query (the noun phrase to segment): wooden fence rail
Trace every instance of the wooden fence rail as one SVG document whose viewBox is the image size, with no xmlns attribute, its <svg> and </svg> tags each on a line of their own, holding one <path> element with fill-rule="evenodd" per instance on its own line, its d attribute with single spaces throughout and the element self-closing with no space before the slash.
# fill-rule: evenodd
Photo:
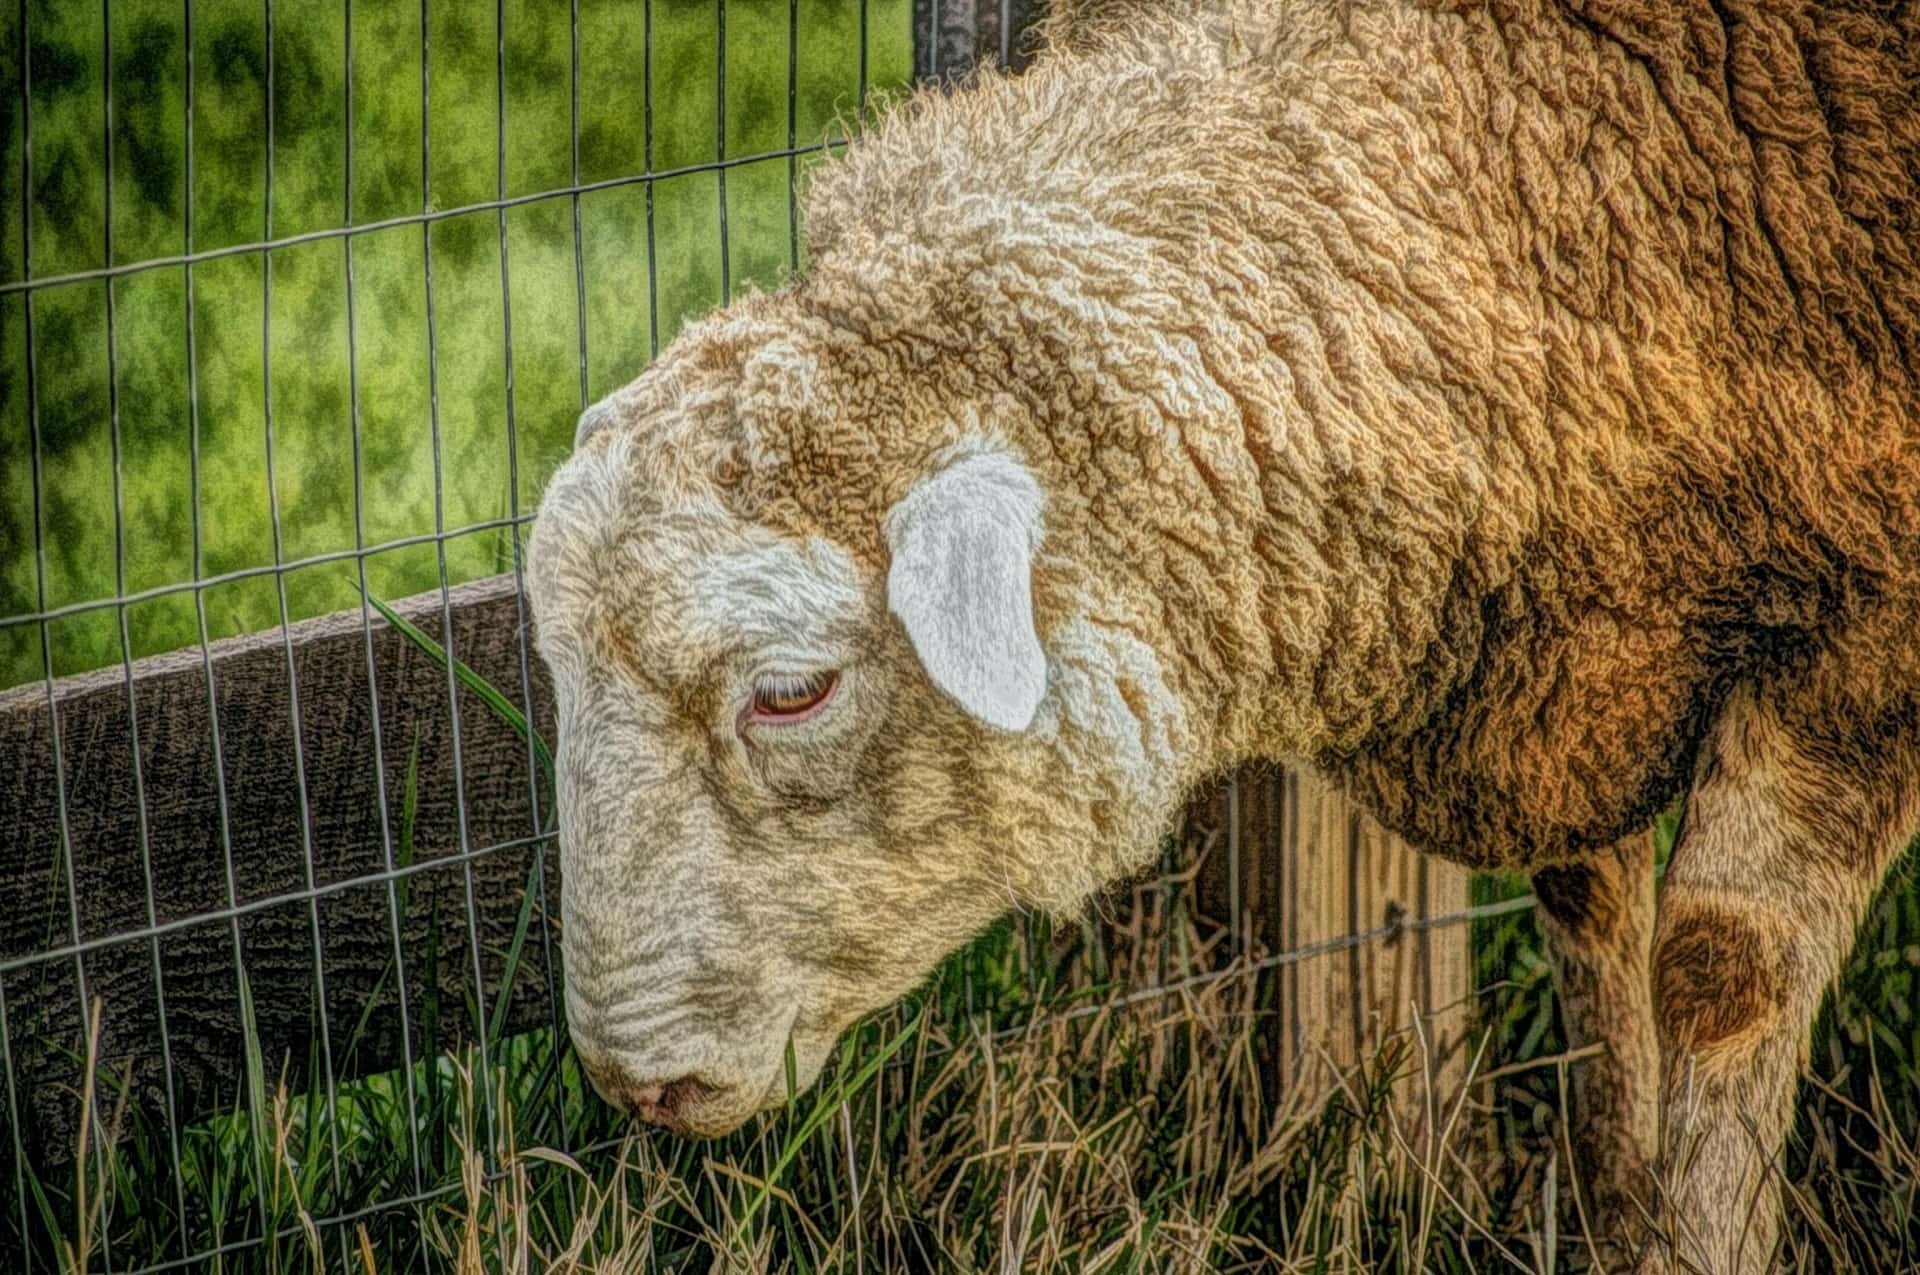
<svg viewBox="0 0 1920 1275">
<path fill-rule="evenodd" d="M 403 956 L 414 1049 L 428 1028 L 446 1045 L 468 1037 L 477 968 L 488 1006 L 528 884 L 558 888 L 535 814 L 539 795 L 526 743 L 466 688 L 452 696 L 444 670 L 379 619 L 354 610 L 107 670 L 0 693 L 0 969 L 10 1075 L 23 1124 L 55 1151 L 67 1146 L 74 1118 L 84 997 L 102 1001 L 101 1063 L 128 1078 L 136 1101 L 156 1112 L 166 1110 L 169 1057 L 176 1119 L 187 1120 L 233 1097 L 242 1057 L 236 949 L 242 954 L 266 1058 L 290 1056 L 297 1081 L 324 1025 L 337 1075 L 389 1069 L 403 1059 L 395 952 Z M 413 598 L 395 609 L 439 639 L 449 618 L 455 654 L 516 699 L 543 732 L 551 721 L 550 698 L 538 657 L 522 658 L 522 614 L 510 576 Z M 552 1021 L 545 928 L 538 929 L 509 1004 L 507 1031 Z"/>
</svg>

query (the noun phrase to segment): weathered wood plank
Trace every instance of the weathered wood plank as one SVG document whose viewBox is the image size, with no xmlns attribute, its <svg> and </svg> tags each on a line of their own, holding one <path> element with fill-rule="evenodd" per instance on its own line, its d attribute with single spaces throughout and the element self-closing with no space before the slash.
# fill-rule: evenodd
<svg viewBox="0 0 1920 1275">
<path fill-rule="evenodd" d="M 1323 1079 L 1326 1065 L 1343 1069 L 1372 1058 L 1384 1043 L 1419 1024 L 1428 1039 L 1437 1096 L 1455 1091 L 1462 1072 L 1460 1042 L 1470 1020 L 1470 932 L 1464 924 L 1428 931 L 1417 924 L 1468 906 L 1470 873 L 1443 861 L 1421 856 L 1358 809 L 1340 789 L 1311 772 L 1250 765 L 1197 801 L 1188 814 L 1187 840 L 1208 840 L 1213 848 L 1195 884 L 1198 903 L 1207 916 L 1230 919 L 1237 901 L 1242 951 L 1251 960 L 1328 945 L 1330 949 L 1277 969 L 1277 1008 L 1262 1041 L 1272 1098 L 1293 1084 Z M 1410 1076 L 1405 1091 L 1409 1115 L 1427 1087 Z M 1344 940 L 1384 928 L 1389 932 L 1355 946 Z"/>
<path fill-rule="evenodd" d="M 1326 1065 L 1340 1072 L 1373 1060 L 1390 1039 L 1414 1047 L 1407 1033 L 1417 1024 L 1443 1050 L 1460 1031 L 1469 990 L 1467 964 L 1457 960 L 1438 970 L 1421 964 L 1422 944 L 1413 923 L 1458 911 L 1468 905 L 1467 874 L 1427 860 L 1381 828 L 1337 786 L 1310 773 L 1291 777 L 1300 835 L 1292 841 L 1296 885 L 1288 932 L 1288 948 L 1296 950 L 1370 934 L 1368 941 L 1306 960 L 1294 967 L 1293 1054 L 1288 1060 L 1287 1077 L 1298 1082 Z M 1414 1115 L 1427 1089 L 1426 1079 L 1410 1070 L 1398 1093 L 1404 1114 Z M 1445 1070 L 1435 1074 L 1436 1091 L 1448 1084 Z M 1452 954 L 1451 940 L 1441 939 L 1438 950 Z"/>
<path fill-rule="evenodd" d="M 1469 1058 L 1469 1036 L 1473 1026 L 1474 969 L 1471 924 L 1462 923 L 1420 931 L 1418 943 L 1419 999 L 1425 1013 L 1427 1060 L 1433 1075 L 1430 1098 L 1437 1103 L 1451 1102 L 1466 1081 Z M 1421 917 L 1442 916 L 1471 906 L 1472 873 L 1468 868 L 1429 856 L 1420 862 Z M 1438 1116 L 1444 1113 L 1436 1109 L 1428 1114 Z"/>
<path fill-rule="evenodd" d="M 402 1057 L 395 948 L 404 959 L 411 1048 L 418 1052 L 428 995 L 438 995 L 442 1046 L 467 1038 L 476 963 L 491 992 L 537 857 L 547 864 L 549 892 L 557 886 L 535 816 L 536 776 L 525 742 L 468 690 L 451 695 L 445 671 L 378 619 L 353 610 L 258 634 L 0 694 L 0 991 L 5 997 L 13 1086 L 28 1140 L 62 1153 L 71 1147 L 85 996 L 103 1003 L 101 1057 L 152 1114 L 165 1112 L 169 1058 L 176 1118 L 184 1121 L 233 1099 L 242 1060 L 235 948 L 242 953 L 269 1067 L 287 1055 L 291 1081 L 301 1084 L 322 1038 L 320 983 L 325 980 L 325 1033 L 336 1078 L 394 1066 Z M 453 650 L 545 725 L 552 716 L 542 667 L 522 646 L 522 604 L 507 576 L 403 601 L 396 609 L 441 641 L 450 614 Z M 510 1029 L 551 1021 L 546 964 L 547 918 L 541 916 L 509 1009 Z M 411 860 L 418 868 L 390 887 L 387 866 Z M 403 818 L 411 769 L 417 809 Z M 476 908 L 468 918 L 468 874 Z"/>
</svg>

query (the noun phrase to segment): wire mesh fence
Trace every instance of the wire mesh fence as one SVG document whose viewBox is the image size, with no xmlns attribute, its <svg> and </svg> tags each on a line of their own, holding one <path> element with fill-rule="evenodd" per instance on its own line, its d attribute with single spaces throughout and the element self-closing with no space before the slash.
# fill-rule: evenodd
<svg viewBox="0 0 1920 1275">
<path fill-rule="evenodd" d="M 22 3 L 1 40 L 9 201 L 0 280 L 0 1052 L 8 1103 L 0 1245 L 30 1270 L 66 1265 L 76 1246 L 110 1271 L 197 1266 L 315 1233 L 347 1263 L 356 1228 L 462 1192 L 459 1129 L 504 1126 L 576 1157 L 618 1142 L 563 1047 L 548 803 L 537 738 L 552 732 L 547 687 L 527 640 L 519 536 L 581 408 L 634 373 L 688 315 L 805 267 L 795 187 L 896 86 L 962 72 L 976 55 L 1017 67 L 1033 5 L 891 0 L 450 5 L 370 1 Z M 1464 877 L 1432 878 L 1332 798 L 1301 797 L 1298 779 L 1238 777 L 1194 817 L 1204 864 L 1154 886 L 1163 902 L 1224 919 L 1169 969 L 1167 952 L 1120 998 L 1051 998 L 1048 926 L 1025 920 L 945 973 L 969 1022 L 1007 1040 L 1044 1018 L 1063 1024 L 1399 941 L 1450 932 L 1529 900 L 1465 907 Z M 1287 1026 L 1369 1011 L 1358 989 L 1334 1007 L 1291 987 Z M 284 1182 L 259 1145 L 271 1129 L 303 1141 Z M 1465 991 L 1430 977 L 1415 999 L 1430 1011 Z M 1104 973 L 1105 942 L 1090 925 L 1074 956 Z M 1412 967 L 1401 960 L 1377 999 L 1405 1001 Z M 982 974 L 993 952 L 1018 950 L 1018 976 Z M 489 1136 L 472 1129 L 485 1175 L 504 1172 Z M 1308 1051 L 1298 1039 L 1273 1046 L 1277 1066 Z M 483 1080 L 463 1092 L 456 1058 Z"/>
</svg>

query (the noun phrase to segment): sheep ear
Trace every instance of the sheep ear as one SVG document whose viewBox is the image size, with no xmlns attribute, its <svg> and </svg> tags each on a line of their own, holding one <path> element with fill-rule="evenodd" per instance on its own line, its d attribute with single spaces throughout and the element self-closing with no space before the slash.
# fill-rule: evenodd
<svg viewBox="0 0 1920 1275">
<path fill-rule="evenodd" d="M 887 515 L 885 529 L 892 557 L 888 581 L 889 608 L 901 621 L 932 682 L 979 720 L 1009 732 L 1026 729 L 1045 692 L 1046 663 L 1034 626 L 1031 595 L 1031 561 L 1040 539 L 1041 492 L 1026 466 L 1002 452 L 966 455 L 919 482 Z"/>
</svg>

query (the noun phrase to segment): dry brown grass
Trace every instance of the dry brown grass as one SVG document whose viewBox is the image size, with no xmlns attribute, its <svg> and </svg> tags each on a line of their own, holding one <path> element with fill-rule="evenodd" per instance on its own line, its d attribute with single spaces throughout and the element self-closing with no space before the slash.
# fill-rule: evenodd
<svg viewBox="0 0 1920 1275">
<path fill-rule="evenodd" d="M 1522 917 L 1476 936 L 1484 971 L 1472 1055 L 1409 1030 L 1345 1068 L 1325 1054 L 1277 1087 L 1269 1063 L 1278 979 L 1238 958 L 1156 881 L 1109 900 L 1112 921 L 1055 937 L 1044 923 L 1021 922 L 973 947 L 913 1001 L 860 1031 L 822 1086 L 729 1140 L 705 1144 L 623 1129 L 583 1091 L 571 1060 L 561 1060 L 572 1137 L 552 1139 L 525 1077 L 543 1066 L 550 1040 L 496 1051 L 490 1103 L 465 1059 L 443 1063 L 449 1104 L 445 1196 L 341 1222 L 337 1216 L 400 1193 L 389 1184 L 348 1199 L 327 1196 L 317 1099 L 265 1084 L 212 1136 L 201 1181 L 224 1185 L 235 1226 L 217 1237 L 271 1234 L 194 1269 L 515 1272 L 764 1271 L 1277 1272 L 1580 1271 L 1594 1263 L 1567 1182 L 1565 1071 L 1586 1051 L 1565 1051 L 1531 925 Z M 1800 1142 L 1785 1160 L 1791 1202 L 1783 1265 L 1794 1271 L 1914 1269 L 1920 1154 L 1912 1057 L 1894 1028 L 1915 1032 L 1911 993 L 1920 950 L 1896 940 L 1915 919 L 1895 917 L 1841 985 L 1803 1099 Z M 111 1236 L 116 1270 L 135 1265 L 144 1184 L 125 1161 L 150 1152 L 138 1138 L 108 1138 L 50 1210 L 61 1223 L 54 1265 L 95 1270 Z M 336 1109 L 360 1131 L 337 1148 L 351 1168 L 386 1166 L 377 1183 L 403 1181 L 407 1148 L 386 1107 L 342 1093 Z M 263 1202 L 265 1227 L 245 1220 Z"/>
<path fill-rule="evenodd" d="M 1511 1190 L 1484 1165 L 1483 1105 L 1456 1083 L 1461 1069 L 1410 1032 L 1355 1066 L 1340 1069 L 1326 1055 L 1278 1092 L 1262 1075 L 1272 978 L 1219 957 L 1220 939 L 1156 896 L 1157 887 L 1142 887 L 1125 927 L 1110 927 L 1099 955 L 1080 935 L 1058 944 L 1054 1004 L 1069 1007 L 1018 1030 L 989 1031 L 986 1015 L 934 1017 L 874 1082 L 838 1104 L 818 1134 L 824 1152 L 778 1182 L 767 1172 L 781 1120 L 769 1120 L 760 1143 L 699 1156 L 695 1167 L 663 1157 L 659 1135 L 631 1135 L 591 1159 L 496 1145 L 503 1172 L 489 1182 L 469 1155 L 464 1198 L 434 1216 L 435 1247 L 463 1272 L 497 1259 L 508 1271 L 627 1272 L 670 1264 L 681 1270 L 1324 1271 L 1551 1268 L 1555 1226 L 1548 1213 L 1516 1228 Z M 575 1180 L 577 1204 L 570 1217 L 526 1218 L 533 1178 L 557 1172 Z M 1090 989 L 1178 984 L 1179 991 L 1081 999 Z"/>
</svg>

